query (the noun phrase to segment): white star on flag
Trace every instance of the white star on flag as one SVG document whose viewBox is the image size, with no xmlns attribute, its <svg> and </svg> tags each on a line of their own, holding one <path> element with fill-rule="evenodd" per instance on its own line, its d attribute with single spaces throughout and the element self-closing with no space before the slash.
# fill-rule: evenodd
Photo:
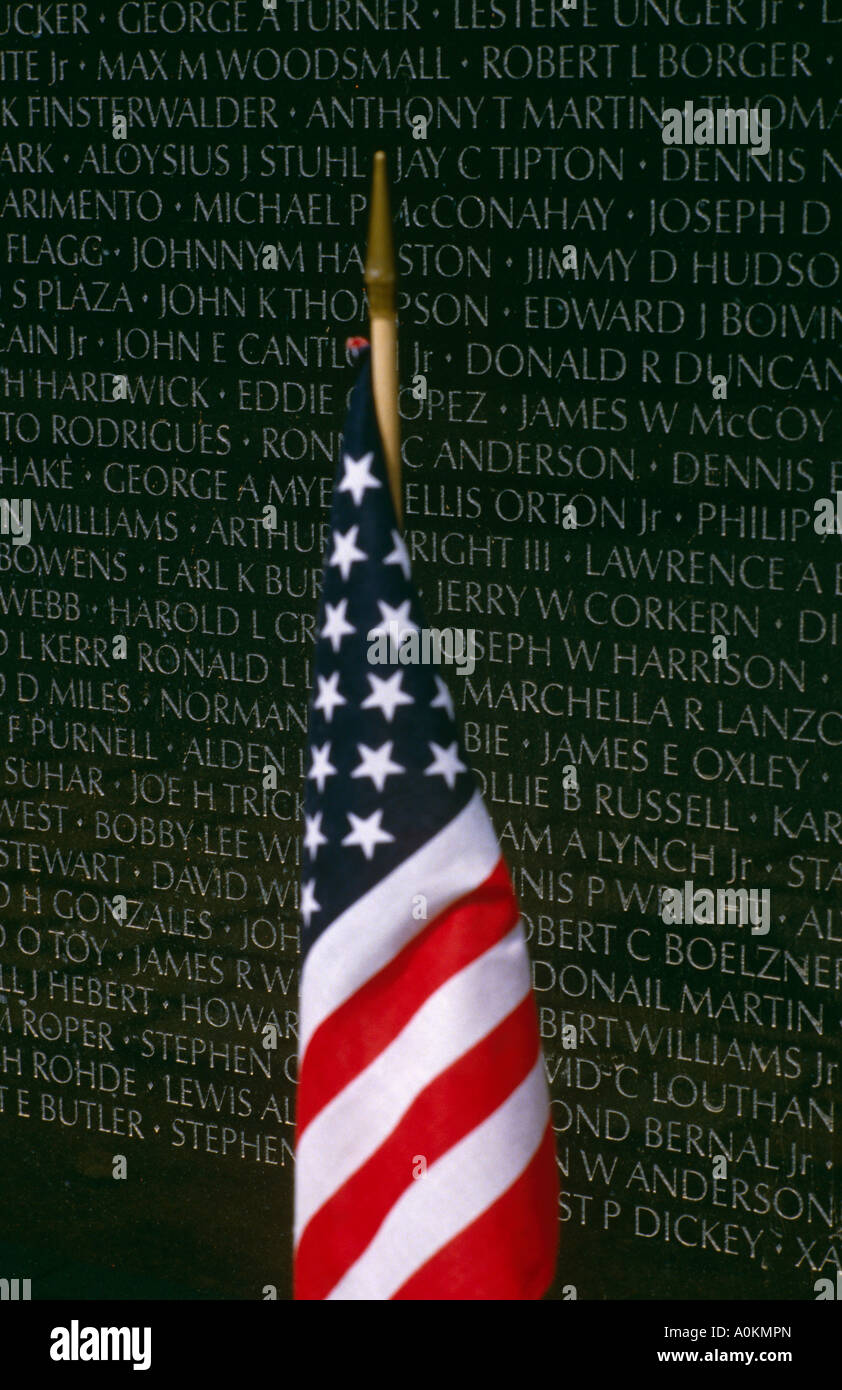
<svg viewBox="0 0 842 1390">
<path fill-rule="evenodd" d="M 344 598 L 336 605 L 326 604 L 326 619 L 320 637 L 330 641 L 334 652 L 338 653 L 343 636 L 352 635 L 356 632 L 356 628 L 346 621 L 346 615 L 348 600 Z"/>
<path fill-rule="evenodd" d="M 376 708 L 381 710 L 387 722 L 391 722 L 397 707 L 414 703 L 414 698 L 401 689 L 403 673 L 399 672 L 385 679 L 369 673 L 368 678 L 373 691 L 362 703 L 362 708 Z"/>
<path fill-rule="evenodd" d="M 457 752 L 457 745 L 455 741 L 446 749 L 431 740 L 429 745 L 434 754 L 434 763 L 424 771 L 426 776 L 435 775 L 441 775 L 445 780 L 449 788 L 454 788 L 457 773 L 467 771 L 466 767 L 459 758 Z"/>
<path fill-rule="evenodd" d="M 391 530 L 391 536 L 394 543 L 394 548 L 384 559 L 383 564 L 388 565 L 397 564 L 401 566 L 403 574 L 406 579 L 410 579 L 410 560 L 405 542 L 397 530 Z"/>
<path fill-rule="evenodd" d="M 311 915 L 320 910 L 320 905 L 316 900 L 314 892 L 315 884 L 315 879 L 311 879 L 302 886 L 301 912 L 305 922 L 305 926 L 309 927 Z"/>
<path fill-rule="evenodd" d="M 406 600 L 398 607 L 394 607 L 381 600 L 377 600 L 381 615 L 381 622 L 369 630 L 368 636 L 369 640 L 376 635 L 390 635 L 393 623 L 397 629 L 395 641 L 399 645 L 405 632 L 419 631 L 418 625 L 409 618 L 410 600 Z"/>
<path fill-rule="evenodd" d="M 358 744 L 357 748 L 362 761 L 351 774 L 353 778 L 367 777 L 371 779 L 378 791 L 382 793 L 387 776 L 404 772 L 406 768 L 391 760 L 393 741 L 387 741 L 377 749 L 373 749 L 364 744 Z"/>
<path fill-rule="evenodd" d="M 365 552 L 357 548 L 356 541 L 359 531 L 359 527 L 354 525 L 345 534 L 334 530 L 333 535 L 335 549 L 328 563 L 331 567 L 335 565 L 339 567 L 343 580 L 348 580 L 353 562 L 364 560 L 368 558 Z"/>
<path fill-rule="evenodd" d="M 394 841 L 394 836 L 381 829 L 382 810 L 377 810 L 370 816 L 362 819 L 349 811 L 348 819 L 353 828 L 343 839 L 341 843 L 348 846 L 356 845 L 362 849 L 366 859 L 372 859 L 376 844 Z"/>
<path fill-rule="evenodd" d="M 319 693 L 314 703 L 314 708 L 323 711 L 327 722 L 331 722 L 334 707 L 347 704 L 346 698 L 338 692 L 339 672 L 335 672 L 328 678 L 318 676 Z"/>
<path fill-rule="evenodd" d="M 382 484 L 371 475 L 370 468 L 374 457 L 373 452 L 368 452 L 358 459 L 354 459 L 350 454 L 343 454 L 344 477 L 339 485 L 339 492 L 351 491 L 355 505 L 360 506 L 365 490 L 369 488 L 379 488 Z"/>
<path fill-rule="evenodd" d="M 305 815 L 305 827 L 304 844 L 310 855 L 311 859 L 315 858 L 320 846 L 327 843 L 327 837 L 321 831 L 322 811 L 311 817 Z"/>
<path fill-rule="evenodd" d="M 454 720 L 454 708 L 452 698 L 447 686 L 441 676 L 435 675 L 434 679 L 438 689 L 439 693 L 431 703 L 431 708 L 441 708 L 445 709 L 450 719 Z"/>
<path fill-rule="evenodd" d="M 314 745 L 312 749 L 313 757 L 313 763 L 307 778 L 316 780 L 319 793 L 323 793 L 325 781 L 329 776 L 336 774 L 337 768 L 329 761 L 331 745 L 329 741 L 320 748 Z"/>
</svg>

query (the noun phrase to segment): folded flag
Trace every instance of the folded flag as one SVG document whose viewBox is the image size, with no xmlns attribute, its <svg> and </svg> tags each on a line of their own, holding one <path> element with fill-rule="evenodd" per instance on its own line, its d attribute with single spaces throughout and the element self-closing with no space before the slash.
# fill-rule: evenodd
<svg viewBox="0 0 842 1390">
<path fill-rule="evenodd" d="M 303 929 L 295 1188 L 295 1298 L 311 1300 L 538 1300 L 553 1278 L 557 1245 L 558 1195 L 555 1149 L 525 938 L 511 881 L 461 743 L 447 686 L 434 665 L 399 660 L 419 644 L 423 619 L 391 498 L 373 402 L 368 345 L 358 339 L 351 347 L 361 366 L 352 394 L 335 485 L 318 623 L 307 755 L 301 903 Z"/>
</svg>

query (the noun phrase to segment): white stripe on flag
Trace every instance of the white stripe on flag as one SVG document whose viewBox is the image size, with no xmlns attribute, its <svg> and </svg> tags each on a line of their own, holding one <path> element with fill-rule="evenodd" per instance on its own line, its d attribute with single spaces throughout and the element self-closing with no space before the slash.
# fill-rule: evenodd
<svg viewBox="0 0 842 1390">
<path fill-rule="evenodd" d="M 489 876 L 502 855 L 495 833 L 479 793 L 475 794 L 466 807 L 436 835 L 337 918 L 314 943 L 305 960 L 300 987 L 300 1033 L 299 1056 L 303 1058 L 307 1044 L 319 1025 L 386 965 L 415 936 L 454 901 L 473 890 Z M 416 920 L 412 915 L 412 898 L 421 892 L 427 895 L 427 920 Z"/>
<path fill-rule="evenodd" d="M 488 1118 L 430 1167 L 424 1177 L 413 1182 L 394 1206 L 369 1245 L 327 1297 L 332 1300 L 387 1300 L 428 1260 L 490 1207 L 524 1171 L 539 1147 L 547 1124 L 549 1102 L 541 1055 L 532 1070 L 510 1097 Z"/>
<path fill-rule="evenodd" d="M 449 1066 L 491 1032 L 530 992 L 530 969 L 520 921 L 507 936 L 445 982 L 426 1001 L 392 1042 L 314 1118 L 301 1135 L 296 1154 L 295 1231 L 297 1239 L 311 1217 L 382 1144 L 420 1093 Z"/>
</svg>

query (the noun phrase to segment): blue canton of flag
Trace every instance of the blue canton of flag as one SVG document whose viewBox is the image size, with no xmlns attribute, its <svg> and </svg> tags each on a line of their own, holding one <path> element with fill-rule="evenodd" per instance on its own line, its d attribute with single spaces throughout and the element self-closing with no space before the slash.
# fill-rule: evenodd
<svg viewBox="0 0 842 1390">
<path fill-rule="evenodd" d="M 373 405 L 368 347 L 357 350 L 363 361 L 349 409 L 343 443 L 341 474 L 334 492 L 329 543 L 317 627 L 314 686 L 309 723 L 311 764 L 306 777 L 301 909 L 305 927 L 304 952 L 328 923 L 464 807 L 475 791 L 475 782 L 461 746 L 450 694 L 442 676 L 426 665 L 371 665 L 367 659 L 373 635 L 422 629 L 423 618 L 411 578 L 409 556 L 397 525 Z"/>
</svg>

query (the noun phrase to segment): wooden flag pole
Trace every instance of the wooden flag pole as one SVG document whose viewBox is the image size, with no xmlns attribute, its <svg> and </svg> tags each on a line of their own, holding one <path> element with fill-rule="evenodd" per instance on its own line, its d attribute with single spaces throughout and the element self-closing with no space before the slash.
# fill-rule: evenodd
<svg viewBox="0 0 842 1390">
<path fill-rule="evenodd" d="M 369 302 L 372 386 L 376 416 L 384 450 L 389 481 L 399 526 L 402 526 L 402 505 L 397 355 L 397 325 L 395 301 L 396 273 L 385 152 L 377 151 L 374 156 L 372 178 L 367 252 L 364 277 Z"/>
</svg>

